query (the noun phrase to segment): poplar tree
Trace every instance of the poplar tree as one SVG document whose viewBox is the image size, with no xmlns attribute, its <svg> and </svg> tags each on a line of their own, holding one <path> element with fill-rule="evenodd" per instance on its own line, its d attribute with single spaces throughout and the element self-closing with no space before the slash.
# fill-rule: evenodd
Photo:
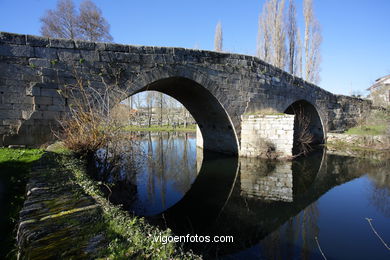
<svg viewBox="0 0 390 260">
<path fill-rule="evenodd" d="M 221 22 L 218 22 L 216 26 L 214 42 L 214 50 L 218 52 L 220 52 L 222 51 L 223 43 L 223 39 L 222 26 Z"/>
</svg>

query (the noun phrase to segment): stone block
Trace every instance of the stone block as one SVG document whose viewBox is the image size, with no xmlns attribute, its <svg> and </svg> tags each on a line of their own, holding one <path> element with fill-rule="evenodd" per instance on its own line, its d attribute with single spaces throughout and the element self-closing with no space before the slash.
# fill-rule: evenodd
<svg viewBox="0 0 390 260">
<path fill-rule="evenodd" d="M 73 49 L 74 49 L 75 45 L 74 41 L 69 39 L 56 39 L 50 38 L 49 41 L 49 46 L 53 48 Z"/>
<path fill-rule="evenodd" d="M 9 33 L 5 32 L 0 32 L 0 43 L 11 44 L 23 45 L 26 44 L 26 35 Z"/>
<path fill-rule="evenodd" d="M 77 49 L 84 50 L 95 50 L 96 46 L 97 45 L 93 42 L 87 41 L 83 41 L 75 40 L 75 46 Z"/>
<path fill-rule="evenodd" d="M 54 111 L 61 112 L 66 111 L 65 107 L 62 105 L 50 105 L 52 106 L 48 106 L 47 110 L 50 111 Z"/>
<path fill-rule="evenodd" d="M 5 104 L 0 103 L 0 110 L 13 110 L 13 104 L 9 103 L 5 103 Z M 5 113 L 4 111 L 1 113 Z M 1 97 L 0 99 L 1 101 Z"/>
<path fill-rule="evenodd" d="M 36 36 L 27 35 L 26 38 L 26 44 L 30 46 L 37 47 L 45 47 L 49 45 L 49 38 Z"/>
<path fill-rule="evenodd" d="M 65 98 L 61 97 L 53 97 L 53 105 L 65 105 Z"/>
<path fill-rule="evenodd" d="M 17 110 L 2 110 L 2 113 L 0 113 L 0 119 L 7 120 L 20 119 L 21 117 L 21 112 Z"/>
<path fill-rule="evenodd" d="M 40 58 L 48 59 L 52 65 L 58 61 L 57 49 L 53 48 L 37 47 L 34 48 L 35 53 L 35 57 Z"/>
<path fill-rule="evenodd" d="M 105 50 L 119 52 L 129 52 L 129 47 L 126 45 L 111 43 L 106 43 L 105 48 Z"/>
<path fill-rule="evenodd" d="M 40 92 L 42 94 L 39 96 L 46 97 L 59 98 L 60 96 L 59 92 L 58 94 L 58 89 L 42 88 Z"/>
<path fill-rule="evenodd" d="M 61 112 L 55 111 L 43 111 L 42 114 L 43 118 L 48 120 L 55 119 L 53 120 L 58 119 L 59 119 L 61 115 Z"/>
<path fill-rule="evenodd" d="M 80 53 L 78 50 L 74 50 L 64 49 L 58 51 L 58 56 L 60 61 L 80 61 L 81 58 Z"/>
<path fill-rule="evenodd" d="M 30 46 L 22 45 L 0 45 L 0 56 L 7 56 L 26 57 L 30 57 L 34 56 L 34 48 Z"/>
<path fill-rule="evenodd" d="M 88 50 L 82 50 L 80 51 L 81 57 L 81 59 L 84 59 L 85 61 L 92 62 L 99 61 L 100 59 L 99 52 L 92 50 L 94 51 Z"/>
<path fill-rule="evenodd" d="M 53 101 L 52 97 L 42 96 L 36 96 L 35 99 L 35 104 L 40 105 L 52 105 L 53 103 Z"/>
<path fill-rule="evenodd" d="M 47 68 L 51 66 L 51 64 L 50 60 L 41 58 L 30 58 L 29 61 L 30 66 L 46 67 Z"/>
</svg>

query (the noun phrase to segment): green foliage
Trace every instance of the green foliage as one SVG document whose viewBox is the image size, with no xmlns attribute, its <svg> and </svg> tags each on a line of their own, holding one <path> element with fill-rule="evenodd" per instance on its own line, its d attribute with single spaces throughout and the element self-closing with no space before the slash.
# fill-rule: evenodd
<svg viewBox="0 0 390 260">
<path fill-rule="evenodd" d="M 386 134 L 387 126 L 384 124 L 380 125 L 362 125 L 348 129 L 345 133 L 347 134 L 364 135 L 382 135 Z"/>
<path fill-rule="evenodd" d="M 28 177 L 28 173 L 31 167 L 32 163 L 39 159 L 42 155 L 44 151 L 37 149 L 18 149 L 0 148 L 0 182 L 2 186 L 2 199 L 0 203 L 1 212 L 0 217 L 0 229 L 2 234 L 0 237 L 0 255 L 5 256 L 10 259 L 15 258 L 16 251 L 13 250 L 15 243 L 15 226 L 19 216 L 19 212 L 23 204 L 25 197 L 25 187 Z"/>
<path fill-rule="evenodd" d="M 368 135 L 383 135 L 390 134 L 390 110 L 373 110 L 363 118 L 361 118 L 360 122 L 354 127 L 347 130 L 345 134 Z"/>
</svg>

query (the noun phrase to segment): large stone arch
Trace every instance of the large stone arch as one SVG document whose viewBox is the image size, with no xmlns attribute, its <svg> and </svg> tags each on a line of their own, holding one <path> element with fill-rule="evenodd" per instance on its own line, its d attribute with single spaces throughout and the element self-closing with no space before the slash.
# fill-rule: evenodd
<svg viewBox="0 0 390 260">
<path fill-rule="evenodd" d="M 209 89 L 194 80 L 187 77 L 179 76 L 181 74 L 176 73 L 171 76 L 172 74 L 159 71 L 155 71 L 139 77 L 136 81 L 126 82 L 126 86 L 130 86 L 128 91 L 130 96 L 137 93 L 150 90 L 161 92 L 174 98 L 184 105 L 184 106 L 194 118 L 198 125 L 203 137 L 203 149 L 229 154 L 238 154 L 239 148 L 239 143 L 233 122 L 223 105 L 214 94 L 209 91 Z M 204 78 L 203 83 L 209 86 L 213 86 L 210 81 Z"/>
</svg>

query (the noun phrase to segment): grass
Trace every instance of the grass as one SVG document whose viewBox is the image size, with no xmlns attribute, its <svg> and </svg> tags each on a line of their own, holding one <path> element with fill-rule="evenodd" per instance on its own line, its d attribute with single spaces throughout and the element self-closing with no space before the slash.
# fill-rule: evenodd
<svg viewBox="0 0 390 260">
<path fill-rule="evenodd" d="M 160 125 L 153 125 L 149 127 L 137 126 L 125 126 L 123 129 L 123 130 L 128 131 L 142 131 L 161 132 L 195 132 L 196 130 L 196 125 L 190 125 L 186 127 L 175 127 L 168 125 L 158 126 Z"/>
<path fill-rule="evenodd" d="M 363 125 L 355 127 L 349 129 L 345 132 L 346 134 L 361 135 L 385 135 L 388 126 L 384 124 L 380 124 L 382 125 Z"/>
<path fill-rule="evenodd" d="M 346 134 L 361 135 L 383 135 L 390 134 L 390 110 L 371 110 L 368 114 L 358 120 L 358 124 L 354 127 L 349 129 L 345 132 Z"/>
<path fill-rule="evenodd" d="M 3 190 L 0 190 L 0 206 L 1 210 L 0 219 L 0 229 L 2 234 L 0 237 L 0 255 L 10 259 L 16 258 L 15 241 L 16 234 L 15 227 L 19 217 L 19 212 L 23 204 L 25 197 L 25 188 L 29 171 L 33 163 L 39 159 L 43 155 L 43 150 L 37 149 L 18 149 L 0 148 L 0 186 Z"/>
</svg>

